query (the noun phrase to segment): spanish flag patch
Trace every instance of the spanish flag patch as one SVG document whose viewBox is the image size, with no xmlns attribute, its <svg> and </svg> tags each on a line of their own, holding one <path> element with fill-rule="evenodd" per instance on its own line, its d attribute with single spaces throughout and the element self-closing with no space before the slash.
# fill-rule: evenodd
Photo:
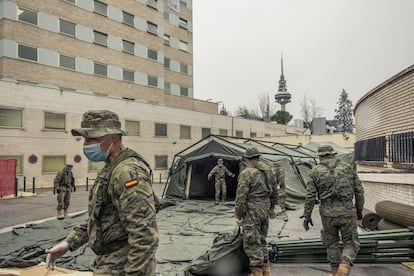
<svg viewBox="0 0 414 276">
<path fill-rule="evenodd" d="M 125 181 L 125 186 L 126 188 L 130 188 L 134 186 L 138 185 L 138 181 L 137 179 L 133 179 L 131 180 L 130 180 L 126 182 Z"/>
</svg>

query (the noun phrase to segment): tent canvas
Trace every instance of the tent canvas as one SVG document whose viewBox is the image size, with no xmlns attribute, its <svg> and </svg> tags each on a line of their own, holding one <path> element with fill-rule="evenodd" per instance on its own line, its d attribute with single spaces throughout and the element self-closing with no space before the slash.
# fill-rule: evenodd
<svg viewBox="0 0 414 276">
<path fill-rule="evenodd" d="M 300 207 L 304 200 L 305 186 L 305 178 L 309 170 L 316 162 L 314 151 L 301 146 L 256 140 L 216 135 L 210 135 L 176 154 L 169 172 L 169 176 L 163 194 L 163 198 L 193 199 L 214 200 L 214 180 L 208 181 L 207 176 L 211 169 L 216 165 L 219 158 L 224 159 L 224 165 L 237 176 L 235 177 L 226 177 L 228 200 L 234 200 L 237 187 L 237 178 L 239 174 L 245 167 L 245 163 L 242 157 L 247 147 L 257 147 L 261 155 L 262 160 L 272 166 L 276 162 L 281 163 L 285 170 L 286 180 L 288 184 L 287 197 L 286 203 L 288 208 L 292 209 L 296 209 Z"/>
</svg>

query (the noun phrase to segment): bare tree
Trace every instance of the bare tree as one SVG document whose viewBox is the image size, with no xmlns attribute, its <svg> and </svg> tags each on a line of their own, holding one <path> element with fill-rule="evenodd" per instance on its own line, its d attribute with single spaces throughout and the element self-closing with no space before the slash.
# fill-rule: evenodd
<svg viewBox="0 0 414 276">
<path fill-rule="evenodd" d="M 304 124 L 305 128 L 310 128 L 313 118 L 320 117 L 322 114 L 322 108 L 316 105 L 316 101 L 312 98 L 307 98 L 309 97 L 305 94 L 301 103 L 301 109 L 302 117 L 304 121 Z"/>
<path fill-rule="evenodd" d="M 258 95 L 258 100 L 259 108 L 261 116 L 265 122 L 269 122 L 271 118 L 272 114 L 274 114 L 276 109 L 276 106 L 274 102 L 270 100 L 269 94 L 265 92 L 261 93 L 263 94 Z"/>
</svg>

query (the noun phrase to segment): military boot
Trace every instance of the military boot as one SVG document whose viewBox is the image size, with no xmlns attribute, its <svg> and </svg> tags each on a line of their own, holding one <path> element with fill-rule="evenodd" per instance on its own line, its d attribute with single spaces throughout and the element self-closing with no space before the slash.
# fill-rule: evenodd
<svg viewBox="0 0 414 276">
<path fill-rule="evenodd" d="M 64 218 L 67 218 L 68 212 L 68 210 L 66 209 L 64 209 Z"/>
<path fill-rule="evenodd" d="M 351 267 L 350 265 L 345 263 L 341 263 L 338 268 L 337 272 L 336 272 L 335 276 L 348 276 L 350 271 Z"/>
<path fill-rule="evenodd" d="M 268 261 L 264 263 L 263 268 L 263 276 L 271 276 L 271 273 L 270 262 Z"/>
<path fill-rule="evenodd" d="M 252 276 L 263 276 L 263 268 L 261 267 L 250 267 L 251 272 L 252 273 L 248 275 Z"/>
<path fill-rule="evenodd" d="M 64 215 L 62 210 L 58 210 L 57 213 L 57 219 L 64 219 Z"/>
<path fill-rule="evenodd" d="M 332 264 L 330 265 L 331 267 L 332 272 L 327 275 L 329 276 L 335 276 L 337 272 L 338 268 L 339 265 L 337 264 Z"/>
</svg>

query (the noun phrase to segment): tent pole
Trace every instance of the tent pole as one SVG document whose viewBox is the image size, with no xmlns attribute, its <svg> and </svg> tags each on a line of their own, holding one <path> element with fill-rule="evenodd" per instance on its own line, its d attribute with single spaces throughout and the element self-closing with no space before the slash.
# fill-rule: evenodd
<svg viewBox="0 0 414 276">
<path fill-rule="evenodd" d="M 189 197 L 189 193 L 191 180 L 192 170 L 192 164 L 191 162 L 187 175 L 186 188 L 185 195 L 185 199 L 188 199 Z"/>
</svg>

